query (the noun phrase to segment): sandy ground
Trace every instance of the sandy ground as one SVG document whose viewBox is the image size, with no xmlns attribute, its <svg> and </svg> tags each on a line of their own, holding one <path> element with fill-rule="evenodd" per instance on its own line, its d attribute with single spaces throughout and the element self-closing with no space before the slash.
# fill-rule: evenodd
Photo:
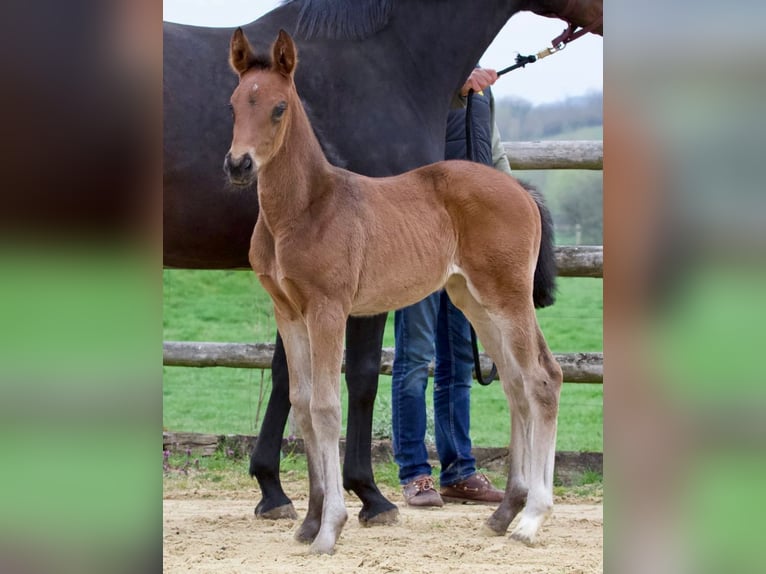
<svg viewBox="0 0 766 574">
<path fill-rule="evenodd" d="M 253 511 L 258 492 L 208 491 L 193 489 L 188 491 L 166 490 L 164 502 L 164 572 L 239 573 L 291 573 L 297 571 L 342 574 L 361 572 L 385 572 L 454 574 L 495 572 L 532 573 L 595 573 L 603 570 L 603 505 L 597 501 L 557 501 L 553 515 L 541 529 L 536 547 L 529 548 L 505 536 L 497 537 L 484 535 L 481 525 L 492 511 L 492 507 L 449 504 L 440 509 L 413 509 L 405 506 L 399 492 L 383 492 L 401 508 L 397 525 L 362 528 L 356 518 L 361 505 L 354 496 L 345 497 L 350 517 L 331 556 L 310 556 L 305 553 L 308 547 L 292 539 L 300 521 L 268 521 L 255 519 Z M 293 500 L 300 519 L 305 515 L 307 503 L 306 497 L 294 496 Z"/>
</svg>

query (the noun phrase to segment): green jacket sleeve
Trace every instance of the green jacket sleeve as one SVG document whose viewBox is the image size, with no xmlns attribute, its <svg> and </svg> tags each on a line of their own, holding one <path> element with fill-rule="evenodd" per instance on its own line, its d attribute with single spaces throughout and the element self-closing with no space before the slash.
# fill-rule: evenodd
<svg viewBox="0 0 766 574">
<path fill-rule="evenodd" d="M 510 165 L 506 155 L 498 131 L 497 126 L 493 121 L 492 136 L 492 152 L 493 164 L 495 168 L 509 175 L 512 175 Z"/>
<path fill-rule="evenodd" d="M 490 101 L 492 128 L 492 152 L 493 164 L 495 168 L 509 175 L 512 175 L 511 168 L 503 147 L 495 120 L 495 104 L 494 95 L 492 95 Z"/>
</svg>

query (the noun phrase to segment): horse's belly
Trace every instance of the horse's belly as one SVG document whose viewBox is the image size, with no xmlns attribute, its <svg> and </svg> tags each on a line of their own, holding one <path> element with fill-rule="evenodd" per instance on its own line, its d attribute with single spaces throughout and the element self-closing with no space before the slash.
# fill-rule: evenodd
<svg viewBox="0 0 766 574">
<path fill-rule="evenodd" d="M 351 315 L 373 315 L 402 308 L 418 302 L 443 287 L 449 275 L 449 263 L 438 261 L 431 264 L 426 267 L 411 268 L 400 270 L 384 270 L 360 286 L 353 301 Z"/>
</svg>

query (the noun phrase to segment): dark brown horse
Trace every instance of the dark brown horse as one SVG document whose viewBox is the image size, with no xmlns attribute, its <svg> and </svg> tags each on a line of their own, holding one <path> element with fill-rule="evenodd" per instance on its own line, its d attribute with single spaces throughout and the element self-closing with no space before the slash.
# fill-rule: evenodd
<svg viewBox="0 0 766 574">
<path fill-rule="evenodd" d="M 541 206 L 515 179 L 488 166 L 462 161 L 441 161 L 397 176 L 369 178 L 329 164 L 314 133 L 293 82 L 299 54 L 289 34 L 281 30 L 269 57 L 255 54 L 240 28 L 232 36 L 230 61 L 240 80 L 230 100 L 235 119 L 233 141 L 223 167 L 232 183 L 252 192 L 256 181 L 260 214 L 252 235 L 249 258 L 254 271 L 272 299 L 278 327 L 284 339 L 290 378 L 290 399 L 306 443 L 310 488 L 308 513 L 295 537 L 311 544 L 311 553 L 331 553 L 347 517 L 341 486 L 339 450 L 341 423 L 340 378 L 346 322 L 350 316 L 370 316 L 411 305 L 443 287 L 471 322 L 495 361 L 511 411 L 510 467 L 504 500 L 487 523 L 494 533 L 503 534 L 519 511 L 522 516 L 511 536 L 530 545 L 553 507 L 553 477 L 557 416 L 562 374 L 536 321 L 534 295 L 536 269 L 548 270 L 554 265 L 552 234 L 542 223 Z M 541 272 L 548 282 L 538 287 L 543 300 L 552 297 L 554 275 Z"/>
<path fill-rule="evenodd" d="M 292 33 L 301 52 L 302 66 L 294 79 L 325 153 L 332 163 L 372 177 L 391 175 L 443 159 L 446 120 L 450 99 L 507 20 L 518 11 L 528 10 L 544 15 L 564 14 L 568 20 L 584 27 L 602 14 L 600 0 L 293 0 L 243 27 L 258 51 L 268 52 L 269 42 L 281 27 Z M 250 238 L 259 210 L 250 193 L 230 188 L 221 171 L 221 156 L 230 145 L 231 119 L 226 103 L 236 83 L 225 61 L 232 29 L 215 29 L 164 23 L 164 263 L 169 267 L 221 269 L 249 267 L 247 256 Z M 394 520 L 399 510 L 380 493 L 373 479 L 370 452 L 373 405 L 376 393 L 385 314 L 348 320 L 346 334 L 349 405 L 346 451 L 343 469 L 343 486 L 359 495 L 363 505 L 359 517 L 364 525 Z M 272 374 L 273 386 L 257 445 L 251 457 L 250 472 L 258 481 L 263 495 L 255 514 L 272 517 L 295 515 L 278 479 L 281 441 L 289 410 L 288 377 L 283 343 L 278 336 Z"/>
</svg>

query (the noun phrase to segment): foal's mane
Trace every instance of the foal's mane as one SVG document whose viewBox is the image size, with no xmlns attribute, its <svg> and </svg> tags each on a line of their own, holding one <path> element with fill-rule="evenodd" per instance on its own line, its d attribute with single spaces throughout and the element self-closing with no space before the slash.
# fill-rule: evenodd
<svg viewBox="0 0 766 574">
<path fill-rule="evenodd" d="M 307 39 L 317 38 L 359 40 L 363 39 L 379 31 L 388 24 L 394 0 L 284 0 L 284 4 L 295 3 L 301 7 L 295 33 Z"/>
</svg>

